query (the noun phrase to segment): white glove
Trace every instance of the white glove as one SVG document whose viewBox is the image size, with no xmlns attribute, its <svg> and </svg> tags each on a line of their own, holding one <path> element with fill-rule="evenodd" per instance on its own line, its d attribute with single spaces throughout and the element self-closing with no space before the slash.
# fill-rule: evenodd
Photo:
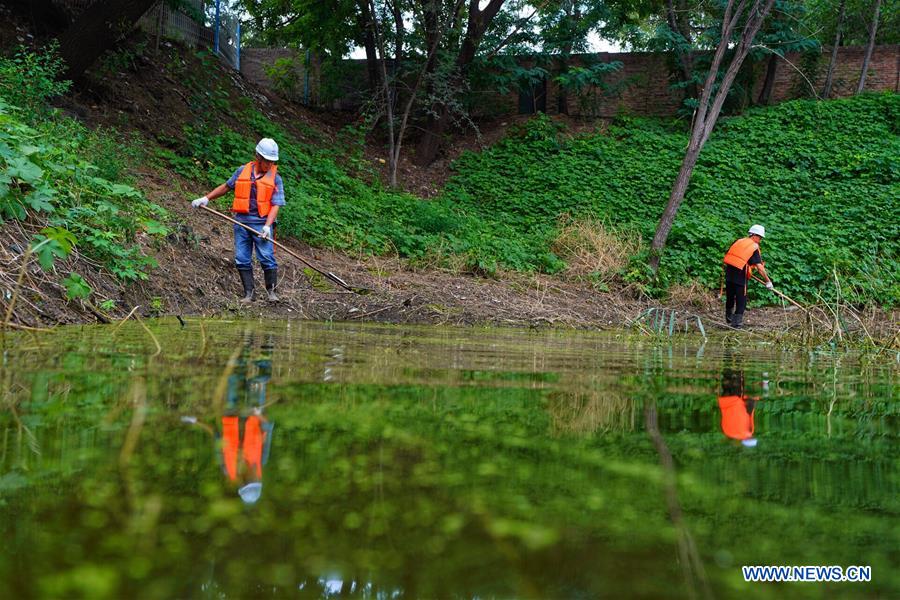
<svg viewBox="0 0 900 600">
<path fill-rule="evenodd" d="M 264 239 L 269 239 L 271 235 L 271 227 L 267 225 L 264 225 L 261 232 L 261 237 Z"/>
<path fill-rule="evenodd" d="M 770 290 L 774 290 L 774 286 L 771 280 L 767 282 L 766 281 L 765 287 Z"/>
<path fill-rule="evenodd" d="M 208 204 L 209 200 L 206 196 L 203 196 L 203 197 L 196 199 L 191 202 L 192 207 L 197 208 L 202 206 L 204 207 Z"/>
</svg>

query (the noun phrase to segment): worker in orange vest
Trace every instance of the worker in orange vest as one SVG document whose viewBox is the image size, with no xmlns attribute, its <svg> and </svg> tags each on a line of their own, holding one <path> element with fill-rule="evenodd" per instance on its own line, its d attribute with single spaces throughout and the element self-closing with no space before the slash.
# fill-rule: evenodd
<svg viewBox="0 0 900 600">
<path fill-rule="evenodd" d="M 774 286 L 765 269 L 761 256 L 759 248 L 761 240 L 765 237 L 765 228 L 758 224 L 751 227 L 747 237 L 735 241 L 724 256 L 724 285 L 726 296 L 726 306 L 725 317 L 726 321 L 731 327 L 738 329 L 742 327 L 747 298 L 747 287 L 749 279 L 754 269 L 758 270 L 764 281 L 767 289 L 773 290 Z"/>
<path fill-rule="evenodd" d="M 759 400 L 759 396 L 751 397 L 745 393 L 743 370 L 738 370 L 726 367 L 723 371 L 721 395 L 718 396 L 718 403 L 721 414 L 721 429 L 727 437 L 741 442 L 744 447 L 755 447 L 758 443 L 754 435 L 755 431 L 754 414 L 756 405 Z M 764 392 L 768 392 L 768 380 L 763 379 L 762 385 Z"/>
<path fill-rule="evenodd" d="M 277 264 L 274 254 L 274 229 L 279 208 L 286 203 L 282 179 L 277 173 L 278 149 L 277 143 L 269 138 L 263 138 L 256 146 L 255 160 L 237 168 L 230 179 L 202 197 L 191 202 L 194 209 L 207 205 L 209 201 L 221 197 L 233 189 L 234 195 L 232 210 L 234 219 L 258 232 L 254 234 L 238 225 L 234 225 L 234 248 L 235 262 L 243 287 L 242 303 L 251 303 L 254 296 L 254 284 L 252 258 L 254 247 L 263 272 L 269 302 L 277 302 Z"/>
</svg>

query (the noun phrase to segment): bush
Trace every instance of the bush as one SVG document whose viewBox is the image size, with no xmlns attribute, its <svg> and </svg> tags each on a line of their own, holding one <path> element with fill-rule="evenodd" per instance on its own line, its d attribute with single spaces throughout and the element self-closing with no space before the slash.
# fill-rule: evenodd
<svg viewBox="0 0 900 600">
<path fill-rule="evenodd" d="M 89 130 L 74 120 L 58 115 L 44 104 L 48 97 L 64 90 L 66 86 L 53 81 L 62 64 L 52 57 L 21 52 L 14 57 L 0 60 L 0 90 L 5 90 L 0 102 L 0 222 L 7 219 L 22 220 L 39 217 L 49 226 L 35 240 L 42 266 L 49 269 L 54 259 L 66 255 L 72 245 L 77 245 L 83 253 L 99 262 L 122 280 L 145 279 L 153 260 L 143 254 L 135 239 L 140 232 L 161 237 L 168 232 L 159 220 L 165 216 L 163 209 L 147 201 L 139 191 L 123 182 L 126 157 L 130 154 L 127 143 L 107 132 Z M 78 297 L 85 292 L 79 279 L 70 275 L 65 284 L 70 296 Z M 23 85 L 21 96 L 12 95 L 15 105 L 7 101 L 6 91 L 17 85 Z"/>
<path fill-rule="evenodd" d="M 12 57 L 0 59 L 0 96 L 9 104 L 21 107 L 25 117 L 31 124 L 46 116 L 50 110 L 46 101 L 67 91 L 71 83 L 67 81 L 59 81 L 55 78 L 63 70 L 65 65 L 57 53 L 58 43 L 54 40 L 45 52 L 39 54 L 20 48 Z"/>
</svg>

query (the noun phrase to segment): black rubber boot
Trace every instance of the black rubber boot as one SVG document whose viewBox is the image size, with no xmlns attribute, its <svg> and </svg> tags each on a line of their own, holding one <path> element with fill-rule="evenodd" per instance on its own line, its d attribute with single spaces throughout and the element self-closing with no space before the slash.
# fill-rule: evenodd
<svg viewBox="0 0 900 600">
<path fill-rule="evenodd" d="M 243 304 L 248 304 L 253 301 L 254 285 L 253 273 L 252 269 L 247 270 L 243 269 L 238 269 L 238 270 L 243 288 L 243 297 L 239 299 L 239 302 Z"/>
<path fill-rule="evenodd" d="M 276 293 L 277 281 L 277 269 L 273 269 L 264 271 L 265 285 L 269 302 L 278 302 L 278 297 Z"/>
<path fill-rule="evenodd" d="M 731 327 L 735 329 L 742 329 L 743 323 L 742 324 L 744 314 L 742 313 L 734 313 L 731 323 Z"/>
<path fill-rule="evenodd" d="M 732 313 L 726 310 L 725 315 L 725 319 L 726 323 L 730 325 L 732 322 L 733 318 Z"/>
</svg>

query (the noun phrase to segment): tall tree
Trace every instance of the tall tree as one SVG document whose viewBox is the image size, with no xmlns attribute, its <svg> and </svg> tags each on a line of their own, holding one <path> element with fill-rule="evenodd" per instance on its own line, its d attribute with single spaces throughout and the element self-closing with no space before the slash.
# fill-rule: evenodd
<svg viewBox="0 0 900 600">
<path fill-rule="evenodd" d="M 763 59 L 767 60 L 763 84 L 757 99 L 757 104 L 766 105 L 770 103 L 778 64 L 784 61 L 787 54 L 819 50 L 819 43 L 815 39 L 805 34 L 800 26 L 805 12 L 804 2 L 795 0 L 776 0 L 770 18 L 765 22 L 749 55 L 752 63 Z M 815 89 L 810 92 L 815 96 Z"/>
<path fill-rule="evenodd" d="M 831 55 L 822 94 L 822 99 L 828 99 L 831 94 L 833 83 L 833 77 L 837 61 L 838 51 L 841 44 L 843 24 L 845 16 L 846 4 L 846 0 L 840 0 L 837 21 L 835 37 L 832 47 Z"/>
<path fill-rule="evenodd" d="M 658 270 L 660 258 L 677 212 L 683 200 L 694 169 L 702 149 L 712 132 L 727 96 L 741 66 L 748 54 L 758 33 L 776 0 L 738 0 L 736 7 L 735 0 L 727 0 L 721 24 L 721 33 L 693 118 L 690 140 L 678 174 L 672 188 L 668 202 L 658 225 L 652 242 L 649 263 L 654 273 Z M 744 27 L 731 53 L 730 62 L 720 82 L 716 85 L 720 69 L 741 21 Z"/>
<path fill-rule="evenodd" d="M 482 40 L 489 26 L 506 0 L 489 0 L 482 9 L 480 0 L 469 0 L 465 29 L 449 69 L 448 90 L 460 90 L 469 68 L 475 58 Z M 424 125 L 421 137 L 416 149 L 415 162 L 420 165 L 430 164 L 436 157 L 440 149 L 443 138 L 451 122 L 452 118 L 448 102 L 438 101 L 430 109 L 427 121 Z"/>
<path fill-rule="evenodd" d="M 858 95 L 864 91 L 869 65 L 875 44 L 876 36 L 878 28 L 879 15 L 881 4 L 881 0 L 875 0 L 872 13 L 872 17 L 867 45 L 864 57 L 859 81 L 856 92 Z"/>
<path fill-rule="evenodd" d="M 370 24 L 379 54 L 379 77 L 380 85 L 379 106 L 385 117 L 388 134 L 390 185 L 395 188 L 398 184 L 398 171 L 405 134 L 410 122 L 410 117 L 427 72 L 433 63 L 443 38 L 450 33 L 463 6 L 464 0 L 456 0 L 449 14 L 441 15 L 437 3 L 428 1 L 423 4 L 421 18 L 426 25 L 426 55 L 419 65 L 411 84 L 404 82 L 403 61 L 403 41 L 406 36 L 403 13 L 399 0 L 388 2 L 380 17 L 374 0 L 369 0 L 369 12 L 373 18 Z M 386 44 L 383 26 L 384 22 L 393 22 L 394 52 L 392 70 L 388 73 Z M 405 103 L 400 114 L 396 113 L 401 97 L 401 88 L 405 95 Z"/>
<path fill-rule="evenodd" d="M 79 80 L 85 72 L 105 51 L 111 49 L 123 36 L 131 31 L 138 20 L 155 4 L 156 0 L 96 0 L 60 37 L 60 54 L 67 65 L 67 70 L 62 76 L 67 79 Z"/>
</svg>

